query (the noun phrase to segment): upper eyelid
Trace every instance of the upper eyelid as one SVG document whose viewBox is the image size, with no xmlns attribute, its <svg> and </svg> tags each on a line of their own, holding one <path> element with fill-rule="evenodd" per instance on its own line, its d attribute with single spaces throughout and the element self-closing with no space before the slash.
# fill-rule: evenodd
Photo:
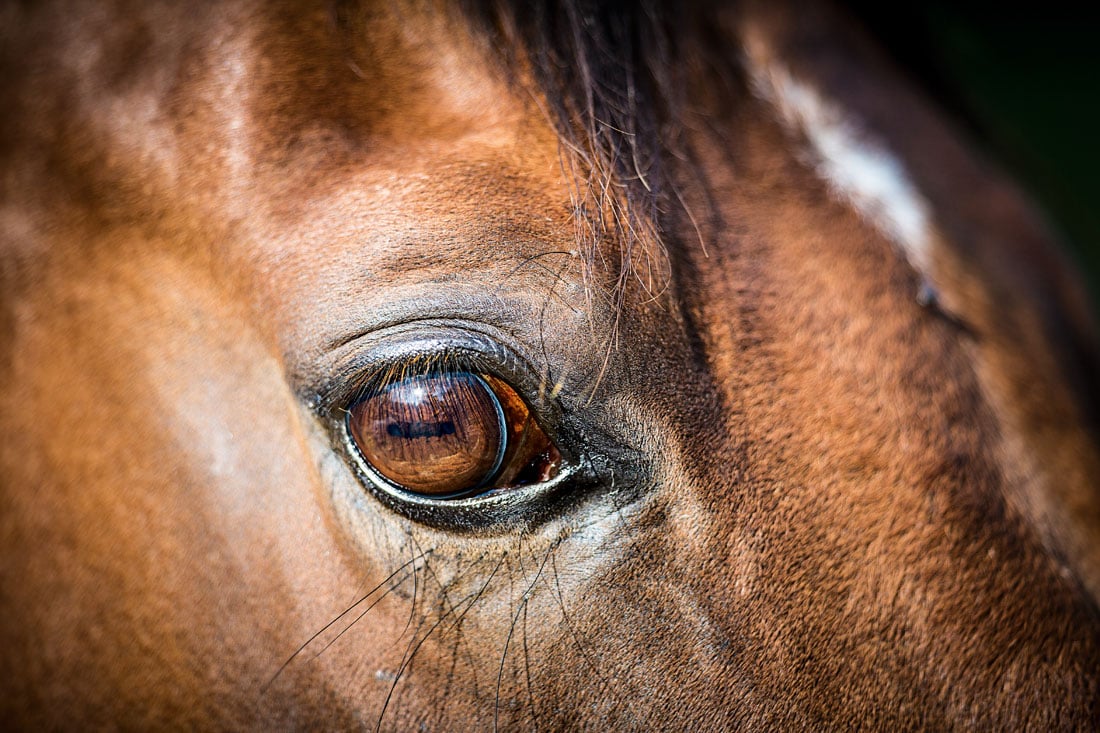
<svg viewBox="0 0 1100 733">
<path fill-rule="evenodd" d="M 415 328 L 405 328 L 401 332 L 381 335 L 368 344 L 348 343 L 346 355 L 334 364 L 325 381 L 309 392 L 306 401 L 322 416 L 336 416 L 370 392 L 405 376 L 443 370 L 462 370 L 490 374 L 507 382 L 538 416 L 544 415 L 547 411 L 556 412 L 556 400 L 543 399 L 536 387 L 542 380 L 530 360 L 513 345 L 503 343 L 483 331 L 456 324 L 445 324 L 444 328 L 418 332 Z"/>
<path fill-rule="evenodd" d="M 346 401 L 350 404 L 359 401 L 375 391 L 419 375 L 470 370 L 470 366 L 463 354 L 448 350 L 437 352 L 417 356 L 413 358 L 395 360 L 378 364 L 368 371 L 361 372 L 353 376 L 350 382 L 348 392 L 351 397 Z"/>
<path fill-rule="evenodd" d="M 369 370 L 373 352 L 379 344 L 405 338 L 416 341 L 424 331 L 461 335 L 466 344 L 476 340 L 476 351 L 488 357 L 488 361 L 476 360 L 506 379 L 514 372 L 530 376 L 533 388 L 522 394 L 536 407 L 544 402 L 543 396 L 558 387 L 553 401 L 566 404 L 572 388 L 579 391 L 588 374 L 597 372 L 600 365 L 566 347 L 573 340 L 563 334 L 592 325 L 579 323 L 566 326 L 549 345 L 540 323 L 543 311 L 522 299 L 503 299 L 483 293 L 473 293 L 449 285 L 434 292 L 397 297 L 379 312 L 363 314 L 341 329 L 343 334 L 317 342 L 298 352 L 283 353 L 289 378 L 300 401 L 321 418 L 347 401 L 351 383 Z"/>
<path fill-rule="evenodd" d="M 436 354 L 416 357 L 425 361 L 398 358 L 353 370 L 348 374 L 335 378 L 321 394 L 319 407 L 324 412 L 339 411 L 343 412 L 375 391 L 413 376 L 425 374 L 459 371 L 496 374 L 499 370 L 495 365 L 484 361 L 479 354 L 453 350 L 443 350 Z"/>
</svg>

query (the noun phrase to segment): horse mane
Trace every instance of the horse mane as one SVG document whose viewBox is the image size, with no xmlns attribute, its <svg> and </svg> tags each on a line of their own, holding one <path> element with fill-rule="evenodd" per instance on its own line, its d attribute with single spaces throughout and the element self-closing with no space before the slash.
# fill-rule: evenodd
<svg viewBox="0 0 1100 733">
<path fill-rule="evenodd" d="M 653 198 L 659 175 L 662 118 L 672 105 L 673 40 L 667 10 L 651 0 L 644 2 L 577 0 L 461 0 L 465 15 L 486 37 L 511 81 L 517 81 L 517 69 L 526 70 L 546 99 L 551 120 L 564 143 L 602 173 L 616 175 L 633 203 Z"/>
<path fill-rule="evenodd" d="M 619 279 L 612 291 L 616 311 L 629 278 L 634 276 L 651 296 L 663 286 L 661 273 L 667 270 L 667 251 L 661 227 L 662 215 L 683 204 L 670 173 L 676 162 L 691 159 L 681 139 L 686 75 L 684 52 L 701 46 L 690 22 L 695 10 L 648 0 L 633 2 L 629 0 L 461 0 L 462 15 L 485 40 L 508 80 L 521 87 L 532 85 L 561 141 L 565 170 L 572 184 L 578 239 L 586 263 L 600 256 L 599 243 L 609 236 L 619 240 Z"/>
</svg>

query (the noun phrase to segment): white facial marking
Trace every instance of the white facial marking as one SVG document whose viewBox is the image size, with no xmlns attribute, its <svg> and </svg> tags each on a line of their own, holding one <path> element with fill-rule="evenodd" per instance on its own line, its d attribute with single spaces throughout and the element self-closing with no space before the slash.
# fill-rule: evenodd
<svg viewBox="0 0 1100 733">
<path fill-rule="evenodd" d="M 774 61 L 755 58 L 750 66 L 756 93 L 775 107 L 783 124 L 790 132 L 803 136 L 809 144 L 808 162 L 835 193 L 895 244 L 922 279 L 921 299 L 931 296 L 931 270 L 932 228 L 928 205 L 911 181 L 903 165 L 885 146 L 816 89 L 794 78 L 786 68 Z"/>
</svg>

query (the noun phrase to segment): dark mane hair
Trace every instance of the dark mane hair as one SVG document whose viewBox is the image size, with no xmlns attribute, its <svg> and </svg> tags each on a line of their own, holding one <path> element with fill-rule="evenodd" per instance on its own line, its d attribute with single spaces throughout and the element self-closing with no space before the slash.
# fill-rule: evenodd
<svg viewBox="0 0 1100 733">
<path fill-rule="evenodd" d="M 670 158 L 683 157 L 679 126 L 684 92 L 684 60 L 683 56 L 691 11 L 648 0 L 633 2 L 626 0 L 461 0 L 463 16 L 488 40 L 490 48 L 513 83 L 534 85 L 548 105 L 547 113 L 563 144 L 563 161 L 573 185 L 578 238 L 587 262 L 599 256 L 598 245 L 607 235 L 619 238 L 619 281 L 612 294 L 617 306 L 628 277 L 638 275 L 644 288 L 653 293 L 653 272 L 665 270 L 666 251 L 662 243 L 661 216 L 678 198 L 668 169 Z M 644 276 L 639 276 L 638 256 L 646 258 Z"/>
</svg>

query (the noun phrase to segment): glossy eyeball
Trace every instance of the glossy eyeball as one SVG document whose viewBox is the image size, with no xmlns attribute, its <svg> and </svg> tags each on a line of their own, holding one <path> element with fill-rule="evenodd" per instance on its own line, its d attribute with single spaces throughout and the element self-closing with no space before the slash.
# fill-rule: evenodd
<svg viewBox="0 0 1100 733">
<path fill-rule="evenodd" d="M 348 431 L 362 458 L 385 480 L 410 492 L 433 498 L 459 498 L 479 491 L 544 481 L 553 476 L 560 462 L 560 455 L 533 418 L 525 403 L 512 388 L 499 379 L 466 372 L 441 372 L 410 377 L 379 388 L 348 410 Z"/>
</svg>

